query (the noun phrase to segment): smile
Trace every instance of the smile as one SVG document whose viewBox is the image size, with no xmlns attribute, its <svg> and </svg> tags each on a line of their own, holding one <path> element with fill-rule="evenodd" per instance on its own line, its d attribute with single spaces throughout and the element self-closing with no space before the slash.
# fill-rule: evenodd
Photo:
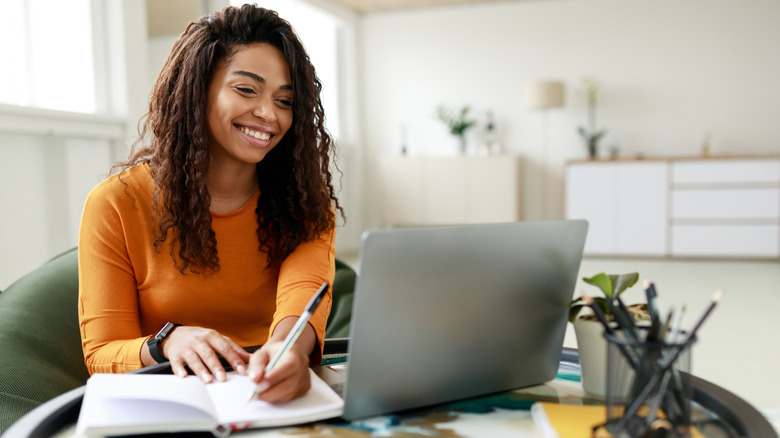
<svg viewBox="0 0 780 438">
<path fill-rule="evenodd" d="M 260 140 L 269 140 L 271 136 L 271 134 L 263 132 L 257 131 L 255 131 L 247 127 L 243 126 L 238 126 L 239 130 L 245 134 L 246 134 Z"/>
</svg>

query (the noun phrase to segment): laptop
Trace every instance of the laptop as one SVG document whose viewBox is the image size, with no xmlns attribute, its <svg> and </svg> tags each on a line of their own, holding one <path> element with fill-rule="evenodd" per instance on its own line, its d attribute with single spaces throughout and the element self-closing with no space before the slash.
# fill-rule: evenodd
<svg viewBox="0 0 780 438">
<path fill-rule="evenodd" d="M 586 236 L 587 222 L 583 220 L 566 220 L 373 231 L 364 232 L 359 257 L 360 271 L 355 290 L 348 354 L 349 358 L 343 392 L 345 402 L 343 419 L 351 420 L 431 405 L 543 383 L 556 377 L 567 321 L 569 304 L 573 294 Z"/>
</svg>

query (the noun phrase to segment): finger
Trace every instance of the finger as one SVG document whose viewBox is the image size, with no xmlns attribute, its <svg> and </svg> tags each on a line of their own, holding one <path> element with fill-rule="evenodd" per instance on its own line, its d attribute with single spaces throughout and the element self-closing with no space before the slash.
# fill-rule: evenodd
<svg viewBox="0 0 780 438">
<path fill-rule="evenodd" d="M 273 369 L 266 373 L 265 377 L 258 387 L 259 400 L 275 403 L 285 402 L 298 397 L 306 393 L 310 386 L 310 378 L 308 368 L 308 360 L 302 355 L 290 351 Z"/>
<path fill-rule="evenodd" d="M 179 357 L 171 358 L 169 361 L 171 368 L 172 373 L 177 376 L 182 378 L 187 377 L 188 373 L 184 365 L 184 361 Z"/>
<path fill-rule="evenodd" d="M 213 381 L 213 377 L 209 371 L 208 367 L 203 363 L 199 354 L 194 350 L 188 350 L 182 357 L 186 364 L 194 374 L 198 377 L 205 383 L 210 383 Z"/>
<path fill-rule="evenodd" d="M 226 381 L 226 373 L 218 355 L 211 343 L 203 343 L 196 346 L 195 350 L 203 363 L 208 369 L 209 373 L 218 381 Z"/>
<path fill-rule="evenodd" d="M 250 354 L 236 344 L 229 338 L 223 336 L 220 343 L 216 348 L 218 352 L 232 367 L 239 375 L 246 375 L 246 364 L 250 357 Z"/>
<path fill-rule="evenodd" d="M 270 359 L 267 349 L 262 348 L 250 356 L 247 369 L 250 380 L 258 384 L 265 376 L 264 370 Z"/>
<path fill-rule="evenodd" d="M 310 377 L 308 371 L 302 374 L 294 373 L 286 376 L 281 380 L 274 382 L 267 380 L 263 381 L 261 385 L 269 381 L 267 388 L 261 393 L 258 388 L 258 399 L 270 403 L 284 403 L 302 396 L 307 393 L 311 386 Z"/>
</svg>

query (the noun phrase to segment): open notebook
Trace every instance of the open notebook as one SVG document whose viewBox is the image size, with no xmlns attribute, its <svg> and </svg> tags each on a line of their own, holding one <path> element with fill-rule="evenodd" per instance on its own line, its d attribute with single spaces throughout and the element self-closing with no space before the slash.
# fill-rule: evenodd
<svg viewBox="0 0 780 438">
<path fill-rule="evenodd" d="M 224 436 L 234 431 L 258 427 L 271 427 L 310 422 L 335 417 L 341 414 L 344 401 L 311 370 L 311 388 L 305 396 L 284 404 L 272 404 L 257 400 L 247 403 L 248 396 L 256 386 L 246 377 L 230 372 L 226 382 L 217 382 L 207 385 L 193 375 L 183 378 L 168 374 L 95 374 L 88 380 L 76 431 L 80 435 L 117 435 L 159 432 L 208 431 L 218 436 Z"/>
</svg>

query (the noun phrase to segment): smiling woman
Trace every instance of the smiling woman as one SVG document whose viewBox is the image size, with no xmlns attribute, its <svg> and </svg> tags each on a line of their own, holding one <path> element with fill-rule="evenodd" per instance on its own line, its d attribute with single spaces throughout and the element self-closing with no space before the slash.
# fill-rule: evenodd
<svg viewBox="0 0 780 438">
<path fill-rule="evenodd" d="M 244 200 L 237 199 L 238 205 L 226 204 L 215 210 L 214 202 L 223 202 L 220 191 L 210 190 L 213 211 L 230 211 L 243 205 L 256 189 L 255 167 L 282 139 L 291 125 L 293 117 L 292 110 L 293 93 L 289 70 L 283 53 L 272 45 L 263 43 L 250 45 L 240 49 L 225 63 L 218 68 L 209 87 L 207 119 L 212 139 L 209 146 L 210 165 L 221 172 L 234 173 L 247 172 L 250 176 L 247 180 L 253 183 Z M 222 178 L 212 173 L 209 177 L 212 181 Z M 229 196 L 234 191 L 229 187 L 225 194 Z"/>
<path fill-rule="evenodd" d="M 264 368 L 321 284 L 333 282 L 336 211 L 342 212 L 333 187 L 330 167 L 333 142 L 324 124 L 325 116 L 319 93 L 322 86 L 304 48 L 289 23 L 270 10 L 251 5 L 226 8 L 191 23 L 176 42 L 154 86 L 139 142 L 127 161 L 116 165 L 122 170 L 96 186 L 85 203 L 79 238 L 79 314 L 85 358 L 90 372 L 122 372 L 169 360 L 176 375 L 187 375 L 186 367 L 206 382 L 225 379 L 224 359 L 236 372 L 249 374 L 259 385 L 261 400 L 281 403 L 304 394 L 309 386 L 308 364 L 320 362 L 331 297 L 329 292 L 292 349 L 272 371 L 265 373 Z M 262 345 L 252 356 L 243 347 Z"/>
</svg>

